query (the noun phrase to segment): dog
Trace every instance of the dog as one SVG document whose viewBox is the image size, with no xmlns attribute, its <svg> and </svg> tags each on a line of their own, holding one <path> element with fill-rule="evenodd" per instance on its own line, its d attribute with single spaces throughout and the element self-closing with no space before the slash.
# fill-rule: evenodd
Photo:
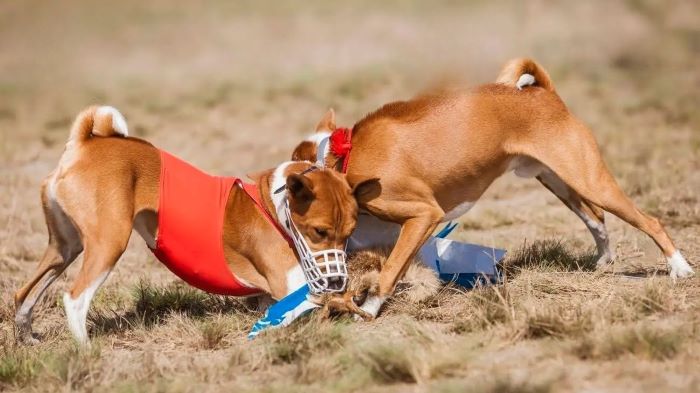
<svg viewBox="0 0 700 393">
<path fill-rule="evenodd" d="M 332 170 L 316 169 L 310 162 L 288 162 L 253 175 L 256 185 L 245 185 L 237 179 L 210 176 L 158 149 L 147 141 L 129 136 L 125 118 L 114 107 L 94 106 L 86 109 L 77 116 L 58 166 L 41 184 L 42 205 L 49 234 L 48 245 L 35 273 L 15 294 L 16 324 L 21 342 L 34 343 L 38 340 L 32 333 L 32 309 L 45 291 L 84 250 L 84 259 L 81 269 L 63 300 L 70 330 L 78 343 L 89 344 L 86 320 L 91 301 L 125 250 L 133 228 L 166 266 L 188 283 L 213 293 L 240 296 L 267 294 L 278 300 L 305 284 L 324 285 L 327 291 L 344 289 L 344 244 L 356 225 L 357 203 L 344 176 Z M 299 263 L 302 251 L 309 266 Z M 293 248 L 302 242 L 306 249 Z"/>
<path fill-rule="evenodd" d="M 508 61 L 495 82 L 466 90 L 452 90 L 422 95 L 407 101 L 390 102 L 357 122 L 351 130 L 336 128 L 334 111 L 330 110 L 320 121 L 313 135 L 298 145 L 292 154 L 293 159 L 317 160 L 340 171 L 345 168 L 350 186 L 373 179 L 374 183 L 360 188 L 356 194 L 361 211 L 368 211 L 367 226 L 392 225 L 396 240 L 391 255 L 381 269 L 378 294 L 364 301 L 361 308 L 375 317 L 407 267 L 409 262 L 439 223 L 455 219 L 468 211 L 496 178 L 510 171 L 523 178 L 535 178 L 556 196 L 585 223 L 595 240 L 598 256 L 597 265 L 602 267 L 614 260 L 604 219 L 604 211 L 610 212 L 650 236 L 662 251 L 670 268 L 670 276 L 674 279 L 693 275 L 694 271 L 674 244 L 659 220 L 639 210 L 620 188 L 603 161 L 593 134 L 584 124 L 571 113 L 558 95 L 546 70 L 531 59 L 521 58 Z M 356 232 L 361 234 L 365 225 L 361 214 Z"/>
</svg>

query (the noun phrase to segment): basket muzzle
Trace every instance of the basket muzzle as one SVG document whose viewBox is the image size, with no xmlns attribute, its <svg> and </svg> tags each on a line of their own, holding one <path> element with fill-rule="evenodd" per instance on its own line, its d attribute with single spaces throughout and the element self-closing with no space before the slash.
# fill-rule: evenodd
<svg viewBox="0 0 700 393">
<path fill-rule="evenodd" d="M 299 257 L 302 270 L 311 293 L 315 294 L 344 292 L 348 279 L 346 259 L 346 254 L 345 250 L 335 249 L 329 249 L 317 251 L 312 251 L 292 220 L 288 200 L 285 200 L 285 204 L 284 208 L 286 217 L 285 224 L 287 230 L 290 234 Z"/>
</svg>

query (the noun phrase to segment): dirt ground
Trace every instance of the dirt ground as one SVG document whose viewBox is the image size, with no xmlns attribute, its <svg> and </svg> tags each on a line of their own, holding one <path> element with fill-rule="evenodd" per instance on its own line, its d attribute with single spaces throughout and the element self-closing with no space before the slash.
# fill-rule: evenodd
<svg viewBox="0 0 700 393">
<path fill-rule="evenodd" d="M 210 296 L 183 286 L 149 253 L 137 235 L 96 298 L 88 320 L 94 347 L 80 351 L 72 344 L 60 299 L 81 265 L 79 259 L 51 289 L 34 313 L 34 328 L 43 341 L 32 348 L 14 344 L 12 293 L 31 275 L 48 239 L 39 202 L 39 182 L 57 165 L 73 117 L 87 104 L 110 104 L 124 112 L 133 134 L 147 139 L 210 172 L 238 176 L 283 162 L 329 106 L 335 108 L 340 123 L 348 126 L 385 102 L 409 97 L 434 83 L 481 83 L 494 80 L 502 63 L 515 56 L 533 56 L 550 72 L 557 90 L 572 111 L 592 128 L 608 164 L 622 186 L 641 208 L 659 217 L 696 271 L 700 268 L 700 153 L 700 4 L 692 1 L 495 2 L 469 1 L 303 2 L 207 2 L 126 1 L 116 2 L 71 1 L 53 2 L 0 2 L 0 370 L 0 391 L 202 391 L 553 392 L 700 391 L 700 277 L 671 283 L 662 256 L 650 239 L 608 214 L 608 224 L 618 259 L 609 272 L 591 272 L 583 262 L 594 244 L 583 224 L 539 183 L 504 175 L 460 222 L 455 239 L 509 249 L 511 260 L 520 263 L 502 287 L 465 291 L 450 286 L 418 305 L 394 301 L 377 321 L 365 323 L 308 320 L 248 342 L 244 335 L 260 314 L 237 300 Z"/>
</svg>

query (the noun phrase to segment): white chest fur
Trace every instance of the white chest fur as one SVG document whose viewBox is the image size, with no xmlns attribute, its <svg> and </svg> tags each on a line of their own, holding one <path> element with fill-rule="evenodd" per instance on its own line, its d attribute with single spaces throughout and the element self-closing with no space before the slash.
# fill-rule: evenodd
<svg viewBox="0 0 700 393">
<path fill-rule="evenodd" d="M 444 222 L 452 220 L 458 218 L 466 213 L 474 206 L 476 202 L 468 201 L 461 203 L 446 213 L 442 220 Z"/>
</svg>

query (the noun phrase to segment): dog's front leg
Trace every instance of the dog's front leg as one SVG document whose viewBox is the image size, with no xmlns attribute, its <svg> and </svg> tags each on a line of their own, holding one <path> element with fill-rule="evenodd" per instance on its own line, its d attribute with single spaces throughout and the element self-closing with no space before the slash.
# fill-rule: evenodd
<svg viewBox="0 0 700 393">
<path fill-rule="evenodd" d="M 333 313 L 350 313 L 358 320 L 370 320 L 374 317 L 363 310 L 353 301 L 353 297 L 351 293 L 348 292 L 342 295 L 332 295 L 322 300 L 323 307 L 320 314 L 321 319 L 329 319 Z"/>
<path fill-rule="evenodd" d="M 398 240 L 389 257 L 381 269 L 379 279 L 379 291 L 377 295 L 369 296 L 360 308 L 371 316 L 376 317 L 385 301 L 393 292 L 396 284 L 403 275 L 408 267 L 410 261 L 435 229 L 444 215 L 443 210 L 436 206 L 425 207 L 421 206 L 423 208 L 414 210 L 423 213 L 404 221 Z"/>
</svg>

